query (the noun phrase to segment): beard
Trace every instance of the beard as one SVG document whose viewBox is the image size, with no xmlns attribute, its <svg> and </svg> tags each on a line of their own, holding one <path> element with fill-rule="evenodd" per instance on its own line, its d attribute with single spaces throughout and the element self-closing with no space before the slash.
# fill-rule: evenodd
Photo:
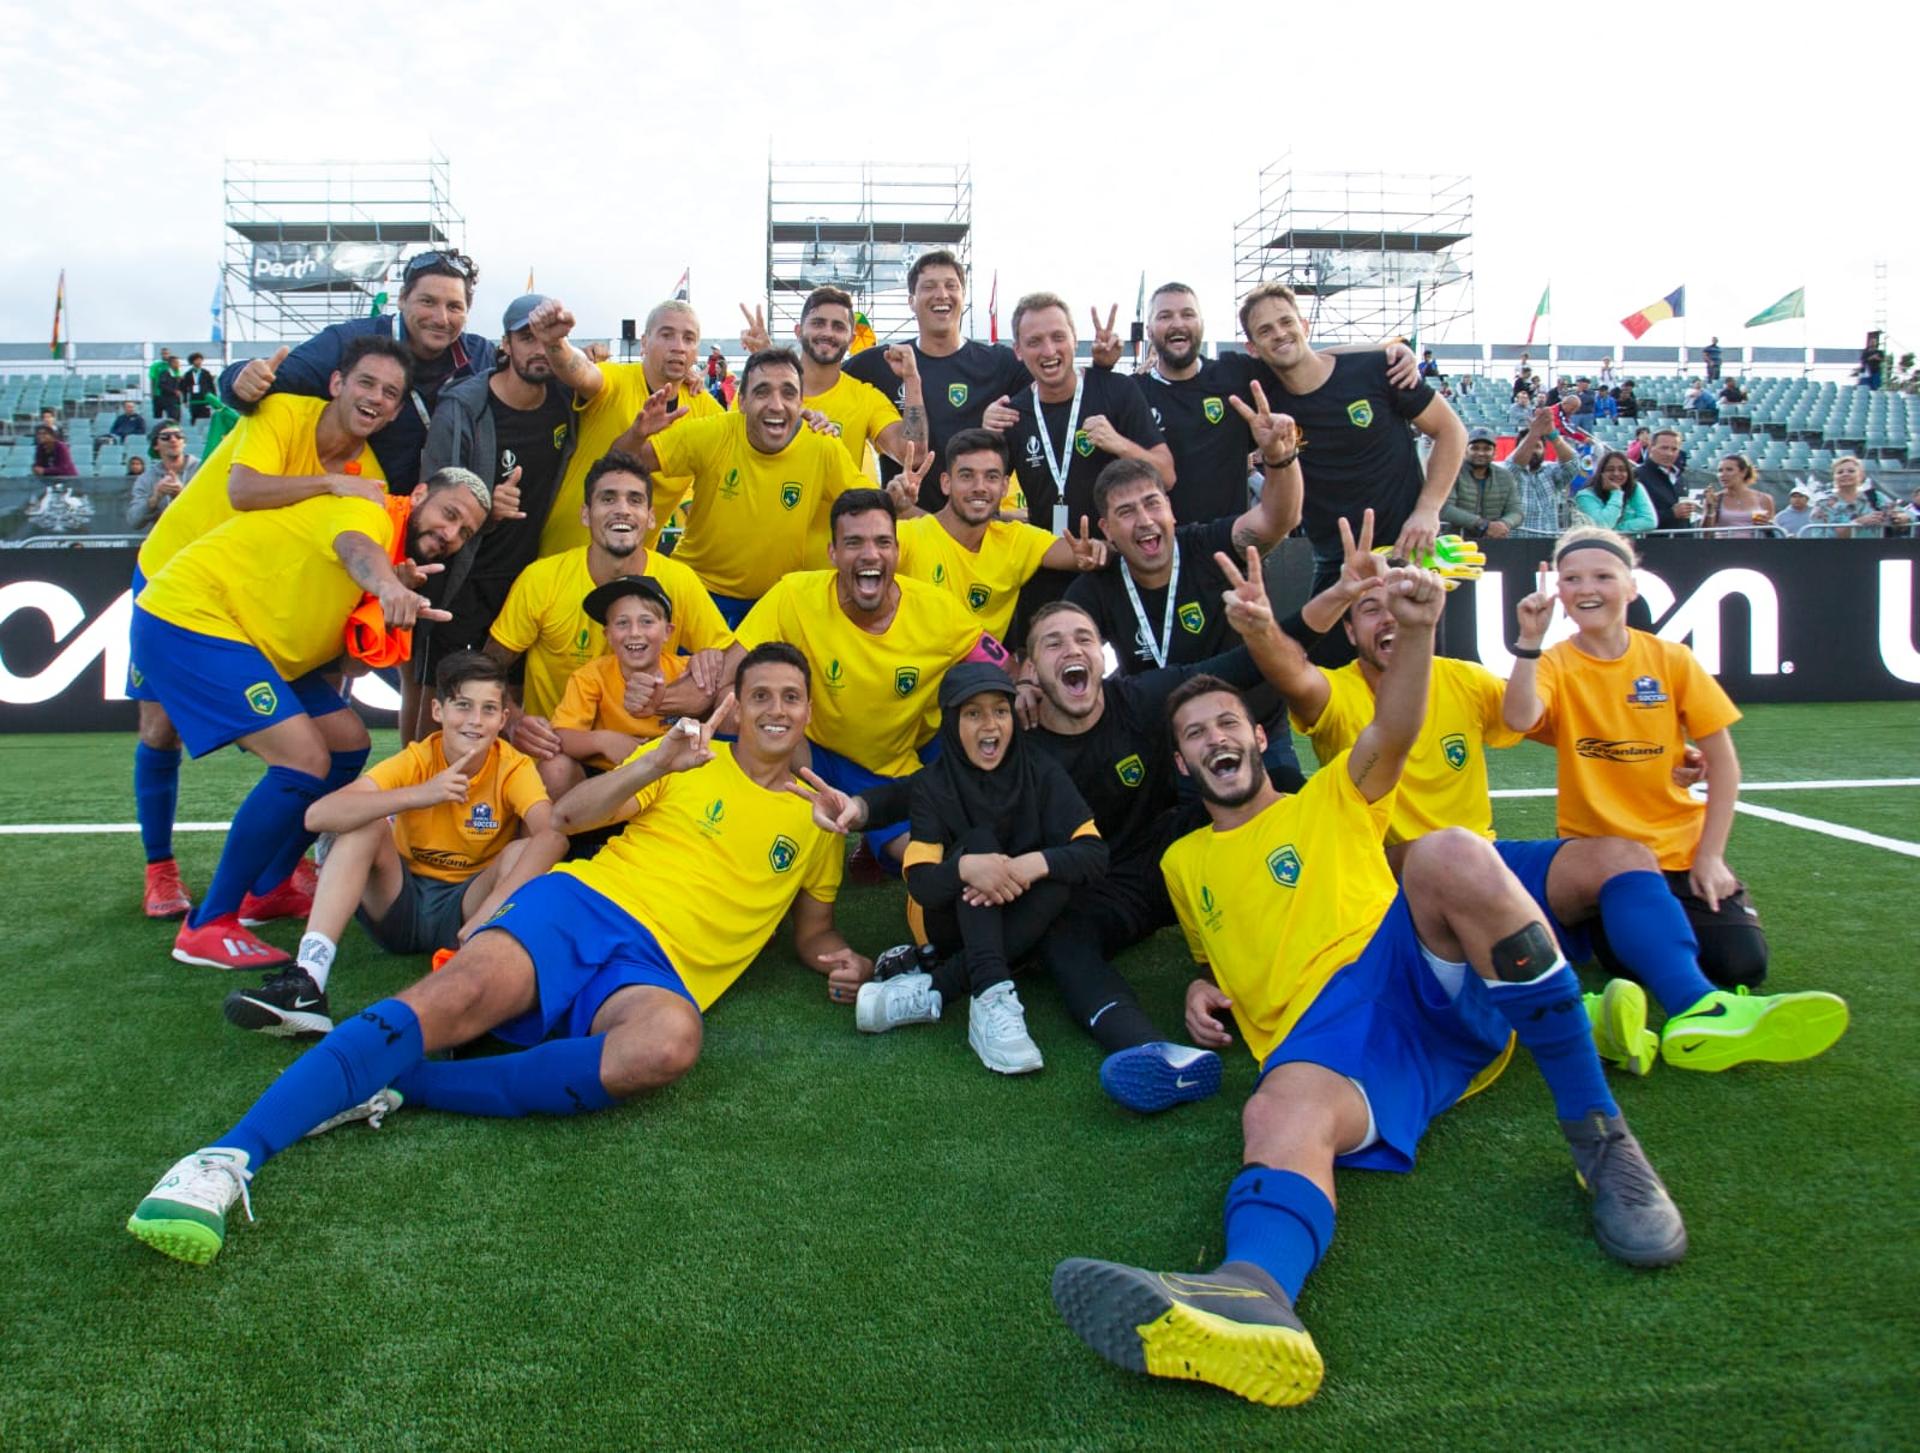
<svg viewBox="0 0 1920 1453">
<path fill-rule="evenodd" d="M 1226 791 L 1216 787 L 1210 774 L 1203 769 L 1189 772 L 1202 799 L 1211 804 L 1231 809 L 1245 805 L 1257 796 L 1261 785 L 1264 768 L 1258 755 L 1250 752 L 1249 759 L 1253 766 L 1244 790 Z"/>
</svg>

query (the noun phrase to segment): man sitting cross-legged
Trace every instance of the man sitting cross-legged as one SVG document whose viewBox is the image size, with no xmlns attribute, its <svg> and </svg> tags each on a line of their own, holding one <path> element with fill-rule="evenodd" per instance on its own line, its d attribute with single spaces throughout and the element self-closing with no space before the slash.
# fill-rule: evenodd
<svg viewBox="0 0 1920 1453">
<path fill-rule="evenodd" d="M 296 962 L 251 990 L 236 990 L 225 999 L 224 1016 L 238 1027 L 277 1036 L 324 1033 L 333 1027 L 326 992 L 330 971 L 349 915 L 357 917 L 378 945 L 390 953 L 415 954 L 455 947 L 482 924 L 511 892 L 564 857 L 567 840 L 549 827 L 551 809 L 534 761 L 498 738 L 506 718 L 506 667 L 485 653 L 459 650 L 441 658 L 431 710 L 439 729 L 307 809 L 308 830 L 338 834 L 323 866 Z"/>
<path fill-rule="evenodd" d="M 841 879 L 844 840 L 816 827 L 790 770 L 810 713 L 806 660 L 785 644 L 770 643 L 747 654 L 737 670 L 738 741 L 715 743 L 714 730 L 735 711 L 729 694 L 704 724 L 687 721 L 612 772 L 584 783 L 556 807 L 557 828 L 632 814 L 625 831 L 591 860 L 558 867 L 517 891 L 445 968 L 345 1022 L 287 1069 L 230 1131 L 176 1163 L 130 1217 L 129 1233 L 170 1257 L 204 1264 L 222 1249 L 228 1213 L 262 1163 L 317 1127 L 389 1113 L 403 1101 L 458 1113 L 507 1117 L 592 1111 L 677 1080 L 693 1066 L 702 1044 L 702 1014 L 749 965 L 791 908 L 797 954 L 844 1000 L 872 971 L 834 928 L 832 906 Z M 522 1053 L 445 1062 L 424 1057 L 487 1033 L 528 1048 Z"/>
<path fill-rule="evenodd" d="M 1168 889 L 1195 958 L 1214 972 L 1188 987 L 1188 1028 L 1202 1045 L 1230 1042 L 1219 1016 L 1230 1010 L 1264 1074 L 1244 1113 L 1244 1165 L 1226 1193 L 1224 1264 L 1212 1272 L 1178 1276 L 1077 1258 L 1059 1264 L 1052 1298 L 1073 1329 L 1102 1357 L 1135 1371 L 1214 1383 L 1260 1403 L 1287 1405 L 1311 1398 L 1324 1374 L 1321 1356 L 1293 1308 L 1303 1283 L 1333 1238 L 1335 1166 L 1409 1171 L 1427 1123 L 1499 1071 L 1513 1031 L 1532 1054 L 1549 1088 L 1580 1179 L 1592 1194 L 1596 1238 L 1607 1253 L 1636 1266 L 1669 1265 L 1686 1252 L 1685 1226 L 1607 1090 L 1573 977 L 1534 904 L 1484 839 L 1449 828 L 1409 847 L 1398 890 L 1382 849 L 1403 765 L 1421 730 L 1442 586 L 1431 572 L 1400 569 L 1383 582 L 1400 633 L 1367 730 L 1292 797 L 1276 792 L 1259 763 L 1263 735 L 1237 691 L 1199 676 L 1168 701 L 1178 767 L 1196 781 L 1212 823 L 1174 843 L 1162 861 Z"/>
</svg>

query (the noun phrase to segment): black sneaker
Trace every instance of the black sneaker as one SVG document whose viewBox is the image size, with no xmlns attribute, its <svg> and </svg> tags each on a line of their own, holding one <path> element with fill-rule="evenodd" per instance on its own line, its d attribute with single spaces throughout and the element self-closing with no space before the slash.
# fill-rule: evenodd
<svg viewBox="0 0 1920 1453">
<path fill-rule="evenodd" d="M 920 973 L 930 974 L 937 965 L 938 956 L 932 945 L 919 945 L 906 943 L 893 946 L 881 952 L 874 960 L 873 982 L 885 981 L 905 974 Z"/>
<path fill-rule="evenodd" d="M 333 1027 L 327 997 L 305 970 L 296 964 L 269 975 L 259 989 L 232 991 L 222 1006 L 227 1020 L 238 1027 L 278 1037 L 327 1034 Z"/>
<path fill-rule="evenodd" d="M 1687 1233 L 1679 1211 L 1621 1115 L 1609 1117 L 1596 1109 L 1582 1120 L 1560 1122 L 1574 1157 L 1578 1179 L 1593 1197 L 1593 1225 L 1597 1243 L 1609 1255 L 1632 1266 L 1657 1267 L 1679 1262 L 1688 1248 Z"/>
<path fill-rule="evenodd" d="M 1325 1373 L 1322 1358 L 1283 1289 L 1265 1271 L 1247 1262 L 1230 1262 L 1209 1273 L 1160 1273 L 1109 1262 L 1075 1258 L 1059 1263 L 1052 1277 L 1052 1301 L 1074 1332 L 1098 1355 L 1125 1369 L 1161 1377 L 1212 1383 L 1246 1399 L 1272 1406 L 1292 1406 L 1309 1400 L 1318 1389 Z"/>
</svg>

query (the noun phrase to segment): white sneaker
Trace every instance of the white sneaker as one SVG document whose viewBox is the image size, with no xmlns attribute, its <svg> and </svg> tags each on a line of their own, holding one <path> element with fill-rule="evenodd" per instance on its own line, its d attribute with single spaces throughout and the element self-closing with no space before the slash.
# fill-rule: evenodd
<svg viewBox="0 0 1920 1453">
<path fill-rule="evenodd" d="M 862 1032 L 881 1033 L 902 1025 L 939 1021 L 943 996 L 932 987 L 931 976 L 925 973 L 908 973 L 884 980 L 870 981 L 860 986 L 856 1001 L 856 1028 Z"/>
<path fill-rule="evenodd" d="M 397 1111 L 403 1103 L 403 1096 L 397 1091 L 389 1088 L 378 1091 L 368 1099 L 344 1110 L 322 1122 L 307 1132 L 305 1138 L 315 1138 L 348 1123 L 365 1120 L 372 1129 L 379 1129 L 387 1115 Z"/>
<path fill-rule="evenodd" d="M 232 1149 L 212 1147 L 197 1151 L 175 1163 L 138 1206 L 126 1225 L 130 1234 L 173 1259 L 201 1265 L 209 1263 L 223 1247 L 227 1213 L 238 1199 L 252 1220 L 247 1184 L 251 1177 L 245 1153 Z"/>
<path fill-rule="evenodd" d="M 970 1000 L 969 1043 L 986 1067 L 997 1073 L 1013 1075 L 1035 1072 L 1044 1067 L 1041 1053 L 1027 1032 L 1023 1009 L 1011 981 L 1005 981 Z"/>
</svg>

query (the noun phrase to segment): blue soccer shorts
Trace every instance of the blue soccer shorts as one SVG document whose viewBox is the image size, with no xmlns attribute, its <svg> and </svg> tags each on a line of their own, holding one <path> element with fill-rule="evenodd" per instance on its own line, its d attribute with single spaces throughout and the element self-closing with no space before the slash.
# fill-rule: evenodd
<svg viewBox="0 0 1920 1453">
<path fill-rule="evenodd" d="M 1547 880 L 1554 860 L 1569 840 L 1556 838 L 1543 840 L 1496 840 L 1493 844 L 1499 856 L 1544 914 L 1549 927 L 1569 963 L 1577 965 L 1591 960 L 1595 954 L 1587 928 L 1566 926 L 1554 915 L 1548 899 Z"/>
<path fill-rule="evenodd" d="M 346 702 L 318 670 L 289 683 L 254 645 L 187 630 L 150 614 L 136 605 L 132 614 L 130 670 L 139 673 L 145 691 L 164 708 L 190 754 L 197 758 L 294 716 L 322 717 L 346 708 Z"/>
</svg>

